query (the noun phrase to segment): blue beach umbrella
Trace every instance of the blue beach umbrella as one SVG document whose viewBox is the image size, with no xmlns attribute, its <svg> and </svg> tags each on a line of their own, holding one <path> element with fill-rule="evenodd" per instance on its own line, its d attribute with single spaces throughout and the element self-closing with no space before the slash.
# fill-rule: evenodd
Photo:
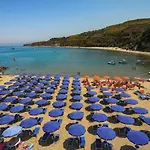
<svg viewBox="0 0 150 150">
<path fill-rule="evenodd" d="M 58 94 L 56 97 L 57 100 L 64 100 L 68 97 L 64 94 Z"/>
<path fill-rule="evenodd" d="M 99 98 L 94 96 L 93 97 L 89 97 L 88 100 L 89 102 L 94 103 L 99 101 Z"/>
<path fill-rule="evenodd" d="M 8 90 L 1 90 L 0 93 L 0 95 L 3 95 L 10 94 L 10 91 Z"/>
<path fill-rule="evenodd" d="M 66 81 L 66 80 L 61 83 L 64 85 L 68 85 L 69 83 L 69 81 Z"/>
<path fill-rule="evenodd" d="M 103 95 L 109 97 L 113 95 L 111 92 L 104 92 Z"/>
<path fill-rule="evenodd" d="M 138 101 L 134 99 L 127 99 L 124 101 L 128 104 L 134 105 L 138 104 Z"/>
<path fill-rule="evenodd" d="M 150 125 L 150 117 L 145 117 L 145 115 L 143 119 L 146 124 Z"/>
<path fill-rule="evenodd" d="M 74 82 L 72 83 L 75 87 L 76 84 L 76 86 L 80 86 L 80 82 Z"/>
<path fill-rule="evenodd" d="M 84 135 L 84 134 L 86 131 L 85 127 L 83 125 L 79 124 L 75 124 L 71 125 L 68 129 L 69 134 L 73 136 L 80 136 Z"/>
<path fill-rule="evenodd" d="M 102 109 L 103 108 L 102 105 L 98 104 L 91 104 L 90 107 L 93 111 L 97 111 Z"/>
<path fill-rule="evenodd" d="M 131 95 L 127 93 L 124 92 L 119 94 L 121 97 L 127 98 L 132 96 Z"/>
<path fill-rule="evenodd" d="M 52 98 L 51 94 L 47 93 L 43 94 L 42 93 L 42 98 L 45 99 L 51 99 Z"/>
<path fill-rule="evenodd" d="M 13 102 L 18 99 L 15 97 L 6 97 L 4 100 L 4 102 Z"/>
<path fill-rule="evenodd" d="M 71 98 L 75 101 L 79 101 L 82 100 L 82 96 L 76 95 Z"/>
<path fill-rule="evenodd" d="M 95 88 L 92 86 L 88 86 L 87 89 L 89 91 L 93 90 Z"/>
<path fill-rule="evenodd" d="M 114 98 L 107 98 L 106 101 L 111 104 L 114 104 L 118 102 L 118 100 Z"/>
<path fill-rule="evenodd" d="M 80 79 L 80 76 L 76 75 L 75 77 L 74 75 L 74 79 Z"/>
<path fill-rule="evenodd" d="M 13 96 L 23 97 L 24 95 L 24 93 L 20 91 L 16 91 L 18 92 L 13 92 Z"/>
<path fill-rule="evenodd" d="M 54 89 L 53 88 L 49 88 L 45 90 L 46 93 L 50 93 L 50 94 L 54 93 Z"/>
<path fill-rule="evenodd" d="M 30 92 L 32 93 L 27 93 L 27 95 L 25 96 L 32 98 L 34 98 L 38 95 L 34 92 Z"/>
<path fill-rule="evenodd" d="M 112 110 L 117 112 L 121 112 L 125 111 L 125 108 L 121 106 L 117 105 L 113 105 L 111 108 Z"/>
<path fill-rule="evenodd" d="M 107 87 L 103 87 L 99 89 L 102 91 L 108 91 L 110 89 Z"/>
<path fill-rule="evenodd" d="M 54 109 L 50 111 L 49 114 L 50 117 L 58 117 L 63 115 L 64 111 L 63 109 Z"/>
<path fill-rule="evenodd" d="M 34 116 L 37 115 L 44 113 L 43 112 L 43 108 L 34 108 L 30 110 L 29 113 L 29 114 Z"/>
<path fill-rule="evenodd" d="M 85 113 L 78 111 L 74 111 L 76 112 L 73 112 L 69 114 L 69 118 L 73 120 L 81 120 L 83 118 L 84 114 Z"/>
<path fill-rule="evenodd" d="M 127 137 L 129 140 L 130 141 L 135 144 L 138 145 L 147 145 L 149 143 L 149 139 L 145 133 L 138 131 L 132 130 L 127 133 Z"/>
<path fill-rule="evenodd" d="M 97 135 L 101 138 L 105 140 L 113 140 L 116 136 L 116 134 L 114 130 L 108 127 L 101 127 L 97 129 Z"/>
<path fill-rule="evenodd" d="M 0 85 L 0 91 L 5 89 L 5 86 Z"/>
<path fill-rule="evenodd" d="M 81 88 L 81 86 L 77 85 L 73 85 L 73 89 L 80 90 Z"/>
<path fill-rule="evenodd" d="M 87 93 L 89 96 L 93 96 L 97 94 L 98 93 L 94 91 L 90 91 Z"/>
<path fill-rule="evenodd" d="M 39 83 L 38 82 L 37 87 L 42 88 L 44 87 L 44 84 L 43 83 Z"/>
<path fill-rule="evenodd" d="M 31 98 L 27 97 L 18 101 L 20 102 L 18 103 L 25 104 L 29 104 L 27 103 L 31 102 Z"/>
<path fill-rule="evenodd" d="M 20 112 L 24 110 L 24 106 L 22 105 L 18 105 L 13 107 L 10 109 L 11 114 L 12 113 L 16 113 Z"/>
<path fill-rule="evenodd" d="M 122 88 L 115 88 L 115 91 L 118 92 L 124 92 L 124 89 Z"/>
<path fill-rule="evenodd" d="M 48 133 L 52 133 L 56 131 L 60 128 L 60 123 L 57 121 L 50 121 L 46 123 L 45 123 L 43 127 L 43 131 Z"/>
<path fill-rule="evenodd" d="M 32 90 L 36 93 L 42 93 L 44 91 L 39 87 L 37 87 Z"/>
<path fill-rule="evenodd" d="M 75 102 L 70 105 L 70 106 L 72 109 L 79 110 L 83 107 L 83 104 L 78 102 Z"/>
<path fill-rule="evenodd" d="M 104 114 L 100 113 L 96 113 L 92 115 L 92 117 L 95 121 L 102 122 L 106 121 L 108 117 Z"/>
<path fill-rule="evenodd" d="M 58 92 L 61 94 L 67 94 L 68 92 L 68 90 L 62 89 Z"/>
<path fill-rule="evenodd" d="M 68 85 L 61 85 L 60 88 L 64 89 L 68 89 Z"/>
<path fill-rule="evenodd" d="M 5 103 L 0 103 L 0 110 L 4 110 L 7 109 L 8 105 Z"/>
<path fill-rule="evenodd" d="M 37 119 L 33 118 L 30 118 L 23 120 L 20 124 L 21 127 L 26 128 L 30 128 L 36 125 L 37 125 L 38 121 L 37 123 Z"/>
<path fill-rule="evenodd" d="M 10 86 L 9 85 L 8 90 L 14 90 L 18 88 L 17 86 Z"/>
<path fill-rule="evenodd" d="M 8 85 L 9 85 L 13 83 L 14 82 L 8 81 L 10 82 L 6 82 L 3 84 Z"/>
<path fill-rule="evenodd" d="M 40 106 L 47 105 L 48 103 L 48 101 L 43 99 L 41 100 L 39 100 L 35 103 Z"/>
<path fill-rule="evenodd" d="M 119 115 L 117 118 L 121 123 L 126 124 L 134 124 L 135 120 L 132 118 L 128 116 L 123 115 Z"/>
<path fill-rule="evenodd" d="M 74 95 L 80 95 L 81 93 L 81 91 L 79 90 L 73 90 L 72 93 Z"/>
<path fill-rule="evenodd" d="M 12 126 L 3 131 L 2 136 L 6 138 L 7 138 L 11 137 L 16 136 L 22 132 L 22 127 L 20 126 Z"/>
<path fill-rule="evenodd" d="M 134 107 L 133 110 L 135 113 L 140 114 L 147 114 L 148 112 L 148 110 L 144 108 L 140 107 Z"/>
<path fill-rule="evenodd" d="M 65 106 L 67 104 L 65 102 L 61 101 L 57 101 L 55 102 L 51 105 L 55 108 L 61 108 Z"/>
<path fill-rule="evenodd" d="M 6 115 L 0 118 L 0 125 L 11 123 L 13 120 L 14 122 L 15 117 L 12 115 Z"/>
</svg>

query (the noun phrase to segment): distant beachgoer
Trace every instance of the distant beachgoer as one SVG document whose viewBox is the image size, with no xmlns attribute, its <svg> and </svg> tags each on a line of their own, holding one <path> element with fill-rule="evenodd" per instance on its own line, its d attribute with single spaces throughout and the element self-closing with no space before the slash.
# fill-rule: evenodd
<svg viewBox="0 0 150 150">
<path fill-rule="evenodd" d="M 16 61 L 16 58 L 14 56 L 13 60 Z"/>
</svg>

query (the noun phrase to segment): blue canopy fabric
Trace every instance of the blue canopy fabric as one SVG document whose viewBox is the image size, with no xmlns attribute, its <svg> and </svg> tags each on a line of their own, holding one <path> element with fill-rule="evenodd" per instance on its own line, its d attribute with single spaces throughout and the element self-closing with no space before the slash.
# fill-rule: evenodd
<svg viewBox="0 0 150 150">
<path fill-rule="evenodd" d="M 129 140 L 130 141 L 135 144 L 138 145 L 147 145 L 149 143 L 149 139 L 145 133 L 138 131 L 132 130 L 127 133 L 127 137 Z"/>
<path fill-rule="evenodd" d="M 54 109 L 50 111 L 49 114 L 50 117 L 58 117 L 63 115 L 64 110 L 62 109 Z"/>
<path fill-rule="evenodd" d="M 87 90 L 90 91 L 95 88 L 93 86 L 89 86 L 88 85 Z"/>
<path fill-rule="evenodd" d="M 60 123 L 57 121 L 50 121 L 46 123 L 45 123 L 43 127 L 43 131 L 48 133 L 52 133 L 56 131 L 60 128 Z"/>
<path fill-rule="evenodd" d="M 73 90 L 72 93 L 74 95 L 80 95 L 81 93 L 81 91 L 79 90 Z"/>
<path fill-rule="evenodd" d="M 68 90 L 62 89 L 58 92 L 61 94 L 67 94 L 68 92 Z"/>
<path fill-rule="evenodd" d="M 10 91 L 8 90 L 1 90 L 0 93 L 0 95 L 3 95 L 10 94 Z"/>
<path fill-rule="evenodd" d="M 0 103 L 0 110 L 4 110 L 7 109 L 8 105 L 5 103 Z"/>
<path fill-rule="evenodd" d="M 95 121 L 102 122 L 106 121 L 108 117 L 104 114 L 100 113 L 96 113 L 92 115 L 92 117 Z"/>
<path fill-rule="evenodd" d="M 103 92 L 103 95 L 109 97 L 113 95 L 111 92 Z"/>
<path fill-rule="evenodd" d="M 51 94 L 47 93 L 43 94 L 42 93 L 42 98 L 45 99 L 50 99 L 52 97 Z"/>
<path fill-rule="evenodd" d="M 148 110 L 144 108 L 140 107 L 134 107 L 133 110 L 135 113 L 142 114 L 147 114 L 148 112 Z"/>
<path fill-rule="evenodd" d="M 78 102 L 73 102 L 75 103 L 72 103 L 70 107 L 73 109 L 78 110 L 80 110 L 83 106 L 83 104 Z"/>
<path fill-rule="evenodd" d="M 138 101 L 134 99 L 127 99 L 124 101 L 128 104 L 134 105 L 138 104 Z"/>
<path fill-rule="evenodd" d="M 73 112 L 69 114 L 69 118 L 73 120 L 81 120 L 83 118 L 84 114 L 85 113 L 78 111 L 74 111 L 76 112 Z"/>
<path fill-rule="evenodd" d="M 54 93 L 54 89 L 52 88 L 47 89 L 45 91 L 46 93 L 50 93 L 50 94 Z"/>
<path fill-rule="evenodd" d="M 143 119 L 146 124 L 150 125 L 150 117 L 144 117 Z"/>
<path fill-rule="evenodd" d="M 12 115 L 6 115 L 0 118 L 0 123 L 1 125 L 11 123 L 13 120 L 14 122 L 15 117 Z"/>
<path fill-rule="evenodd" d="M 97 135 L 101 138 L 105 140 L 113 140 L 116 136 L 116 134 L 114 130 L 108 127 L 101 127 L 97 129 Z"/>
<path fill-rule="evenodd" d="M 56 97 L 57 100 L 64 100 L 68 97 L 64 94 L 58 94 Z"/>
<path fill-rule="evenodd" d="M 60 88 L 64 89 L 68 89 L 68 85 L 61 85 Z"/>
<path fill-rule="evenodd" d="M 37 87 L 32 90 L 36 93 L 40 93 L 44 91 L 39 87 Z"/>
<path fill-rule="evenodd" d="M 117 117 L 120 122 L 124 124 L 134 124 L 135 120 L 132 118 L 128 116 L 122 115 L 120 115 Z"/>
<path fill-rule="evenodd" d="M 71 84 L 80 86 L 80 82 L 74 82 Z"/>
<path fill-rule="evenodd" d="M 31 115 L 38 115 L 43 113 L 43 108 L 34 108 L 30 110 L 29 113 Z"/>
<path fill-rule="evenodd" d="M 63 81 L 62 84 L 64 85 L 68 85 L 69 83 L 69 81 L 65 80 L 67 81 Z"/>
<path fill-rule="evenodd" d="M 15 96 L 19 96 L 18 97 L 24 96 L 24 93 L 20 91 L 16 91 L 18 92 L 13 92 L 14 97 Z"/>
<path fill-rule="evenodd" d="M 74 124 L 72 125 L 68 128 L 68 130 L 69 134 L 73 136 L 80 136 L 84 135 L 84 134 L 86 131 L 84 126 L 80 124 Z"/>
<path fill-rule="evenodd" d="M 107 87 L 103 87 L 99 89 L 102 91 L 108 91 L 110 89 Z"/>
<path fill-rule="evenodd" d="M 37 105 L 42 106 L 48 104 L 48 101 L 43 99 L 42 100 L 38 100 L 36 103 Z"/>
<path fill-rule="evenodd" d="M 125 108 L 121 106 L 117 105 L 113 105 L 111 108 L 112 110 L 117 112 L 121 112 L 125 111 Z"/>
<path fill-rule="evenodd" d="M 72 97 L 74 101 L 78 101 L 82 100 L 82 96 L 76 95 Z"/>
<path fill-rule="evenodd" d="M 102 105 L 98 104 L 91 104 L 90 107 L 91 109 L 97 111 L 102 109 L 103 108 Z"/>
<path fill-rule="evenodd" d="M 11 114 L 12 113 L 16 113 L 20 112 L 24 110 L 24 106 L 22 105 L 18 105 L 13 107 L 10 109 Z"/>
<path fill-rule="evenodd" d="M 97 94 L 97 92 L 93 91 L 89 91 L 87 94 L 91 96 L 93 96 Z"/>
<path fill-rule="evenodd" d="M 111 104 L 114 104 L 118 102 L 118 100 L 114 98 L 107 98 L 106 101 Z"/>
<path fill-rule="evenodd" d="M 34 92 L 30 92 L 32 93 L 27 93 L 27 95 L 25 96 L 32 98 L 36 97 L 37 94 Z"/>
<path fill-rule="evenodd" d="M 38 82 L 37 87 L 43 88 L 44 86 L 44 84 L 43 83 L 39 83 Z"/>
<path fill-rule="evenodd" d="M 93 97 L 89 97 L 88 100 L 89 102 L 94 103 L 99 101 L 99 98 L 94 96 Z"/>
<path fill-rule="evenodd" d="M 18 99 L 15 97 L 6 97 L 4 100 L 4 102 L 12 102 Z"/>
<path fill-rule="evenodd" d="M 2 136 L 4 136 L 6 138 L 15 136 L 21 133 L 22 131 L 22 127 L 20 126 L 12 126 L 3 131 Z"/>
<path fill-rule="evenodd" d="M 0 90 L 4 90 L 5 86 L 2 86 L 1 84 L 0 89 Z"/>
<path fill-rule="evenodd" d="M 81 88 L 81 86 L 79 85 L 73 85 L 73 89 L 75 89 L 78 90 L 76 89 L 80 90 Z"/>
<path fill-rule="evenodd" d="M 65 102 L 61 101 L 57 101 L 55 102 L 51 105 L 55 108 L 60 108 L 65 106 L 67 104 Z"/>
<path fill-rule="evenodd" d="M 115 88 L 115 91 L 118 92 L 124 92 L 124 89 L 122 88 Z"/>
<path fill-rule="evenodd" d="M 122 98 L 123 97 L 127 98 L 132 96 L 131 95 L 127 93 L 124 92 L 119 94 Z"/>
<path fill-rule="evenodd" d="M 26 104 L 30 102 L 31 100 L 31 98 L 27 97 L 18 101 L 20 102 L 18 103 L 25 104 Z"/>
<path fill-rule="evenodd" d="M 17 86 L 10 86 L 9 85 L 8 90 L 12 90 L 17 89 Z"/>
<path fill-rule="evenodd" d="M 37 119 L 33 118 L 30 118 L 23 120 L 20 124 L 21 127 L 26 128 L 30 128 L 36 125 L 37 125 Z"/>
</svg>

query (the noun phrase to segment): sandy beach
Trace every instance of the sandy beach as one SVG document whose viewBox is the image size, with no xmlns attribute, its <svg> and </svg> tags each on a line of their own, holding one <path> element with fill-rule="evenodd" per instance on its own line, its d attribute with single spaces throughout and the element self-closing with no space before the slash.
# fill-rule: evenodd
<svg viewBox="0 0 150 150">
<path fill-rule="evenodd" d="M 44 133 L 42 129 L 43 125 L 47 122 L 54 118 L 49 117 L 48 112 L 52 109 L 53 109 L 52 103 L 56 101 L 56 95 L 57 95 L 60 88 L 56 89 L 54 94 L 52 95 L 54 99 L 50 100 L 51 104 L 47 106 L 44 107 L 48 109 L 48 111 L 44 114 L 38 116 L 44 118 L 42 124 L 38 127 L 40 127 L 40 131 L 37 137 L 33 137 L 25 142 L 26 146 L 27 145 L 32 143 L 34 145 L 33 149 L 36 150 L 74 150 L 74 148 L 68 146 L 66 140 L 71 137 L 67 131 L 65 126 L 76 121 L 71 120 L 67 117 L 69 113 L 73 112 L 75 110 L 70 109 L 69 106 L 73 103 L 70 101 L 71 97 L 72 83 L 73 79 L 71 76 L 68 91 L 66 103 L 67 104 L 64 108 L 64 115 L 61 117 L 63 120 L 62 124 L 60 128 L 60 129 L 55 132 L 60 134 L 60 139 L 58 142 L 48 146 L 43 146 L 39 145 L 39 142 L 38 142 L 40 138 Z M 89 132 L 89 127 L 96 124 L 100 124 L 97 122 L 89 122 L 86 117 L 91 113 L 85 109 L 90 105 L 90 104 L 86 102 L 86 97 L 83 95 L 87 92 L 83 85 L 81 83 L 82 87 L 81 92 L 82 90 L 81 96 L 84 98 L 80 101 L 83 105 L 83 109 L 79 110 L 84 112 L 84 117 L 79 123 L 85 126 L 86 130 L 85 137 L 86 141 L 86 145 L 85 150 L 90 150 L 90 149 L 94 150 L 93 145 L 95 139 L 99 137 L 96 135 L 94 135 Z M 113 145 L 113 150 L 135 150 L 134 145 L 127 138 L 123 138 L 117 137 L 114 140 L 110 141 Z M 139 100 L 138 96 L 134 95 L 133 93 L 136 89 L 136 88 L 133 90 L 128 90 L 127 93 L 131 94 L 131 97 L 136 99 L 137 101 L 138 99 L 138 104 L 135 106 L 139 107 L 138 106 L 146 108 L 149 112 L 146 116 L 150 116 L 150 106 L 150 102 L 146 100 Z M 137 130 L 145 130 L 143 129 L 150 131 L 150 126 L 145 123 L 141 126 L 130 125 L 131 128 Z M 16 76 L 10 76 L 2 75 L 2 77 L 0 80 L 0 85 L 2 85 L 6 82 L 14 78 Z M 107 121 L 103 123 L 108 123 L 110 127 L 114 129 L 115 128 L 124 127 L 124 125 L 120 123 L 116 124 L 109 123 L 108 121 Z M 146 82 L 143 84 L 145 88 L 144 89 L 146 93 L 150 93 L 150 83 Z M 144 146 L 140 146 L 139 150 L 150 150 L 150 142 L 148 145 Z M 113 112 L 112 114 L 103 112 L 103 110 L 98 111 L 109 116 L 117 114 L 118 113 Z M 27 112 L 20 114 L 26 118 L 30 117 L 29 116 L 28 112 Z M 97 95 L 101 95 L 100 90 L 95 88 L 94 91 L 96 91 Z M 38 106 L 35 104 L 31 107 L 34 108 Z M 133 115 L 133 117 L 137 117 L 140 115 Z M 92 81 L 92 77 L 88 80 Z M 38 99 L 34 99 L 34 101 L 40 100 Z M 59 85 L 61 85 L 62 80 L 61 80 Z M 16 123 L 17 126 L 20 123 Z M 34 127 L 30 129 L 34 129 L 36 127 Z M 105 49 L 103 48 L 99 48 L 100 49 Z M 6 139 L 6 141 L 8 140 L 10 139 Z M 97 48 L 95 48 L 95 49 L 99 49 Z M 130 106 L 132 105 L 127 105 Z M 20 150 L 22 149 L 17 149 Z"/>
</svg>

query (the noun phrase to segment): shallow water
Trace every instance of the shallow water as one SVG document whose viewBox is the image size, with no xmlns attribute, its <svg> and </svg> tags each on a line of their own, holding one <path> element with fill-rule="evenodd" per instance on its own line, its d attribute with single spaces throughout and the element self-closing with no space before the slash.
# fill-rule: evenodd
<svg viewBox="0 0 150 150">
<path fill-rule="evenodd" d="M 131 77 L 136 77 L 134 76 L 143 77 L 150 77 L 148 73 L 150 70 L 150 56 L 140 55 L 130 53 L 120 52 L 116 52 L 104 50 L 96 50 L 67 48 L 45 47 L 34 47 L 36 48 L 30 47 L 14 47 L 14 49 L 11 47 L 0 47 L 0 66 L 8 66 L 10 69 L 5 72 L 8 74 L 19 74 L 23 72 L 38 73 L 42 73 L 47 74 L 45 73 L 57 74 L 57 73 L 61 74 L 65 74 L 76 75 L 78 71 L 83 75 L 87 74 L 89 75 L 96 74 L 100 76 L 106 75 L 115 76 L 122 76 L 127 75 Z M 136 61 L 138 59 L 146 61 L 146 65 L 136 65 Z M 123 65 L 124 64 L 118 64 L 118 62 L 123 59 L 126 59 L 128 63 Z M 107 62 L 112 60 L 115 61 L 117 65 L 108 65 Z M 132 67 L 136 67 L 136 70 L 133 70 Z M 13 60 L 14 56 L 16 59 L 16 61 Z"/>
</svg>

